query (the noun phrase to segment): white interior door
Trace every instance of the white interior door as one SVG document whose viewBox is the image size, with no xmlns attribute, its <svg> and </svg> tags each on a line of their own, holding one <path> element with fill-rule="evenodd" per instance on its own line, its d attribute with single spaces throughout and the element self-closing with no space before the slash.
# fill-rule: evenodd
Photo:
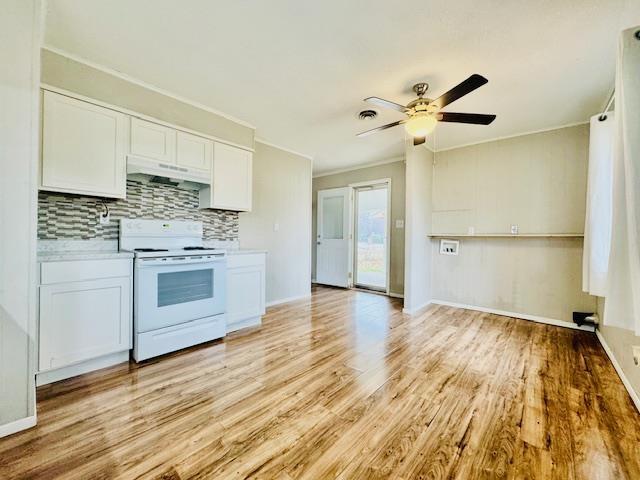
<svg viewBox="0 0 640 480">
<path fill-rule="evenodd" d="M 332 189 L 318 191 L 317 214 L 317 252 L 316 279 L 317 283 L 343 287 L 351 287 L 351 267 L 352 263 L 350 250 L 351 238 L 351 199 L 352 191 L 351 187 Z"/>
</svg>

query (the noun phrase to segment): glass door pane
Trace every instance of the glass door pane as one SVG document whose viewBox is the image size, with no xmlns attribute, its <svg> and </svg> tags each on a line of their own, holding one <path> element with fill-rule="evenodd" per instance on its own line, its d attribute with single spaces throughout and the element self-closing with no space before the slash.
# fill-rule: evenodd
<svg viewBox="0 0 640 480">
<path fill-rule="evenodd" d="M 387 254 L 388 249 L 387 228 L 388 222 L 387 199 L 388 187 L 384 185 L 355 190 L 356 198 L 356 247 L 355 270 L 356 274 L 355 283 L 359 286 L 381 290 L 387 290 Z"/>
<path fill-rule="evenodd" d="M 322 212 L 322 237 L 325 239 L 343 239 L 344 209 L 344 196 L 337 196 L 335 197 L 326 197 L 323 199 Z"/>
</svg>

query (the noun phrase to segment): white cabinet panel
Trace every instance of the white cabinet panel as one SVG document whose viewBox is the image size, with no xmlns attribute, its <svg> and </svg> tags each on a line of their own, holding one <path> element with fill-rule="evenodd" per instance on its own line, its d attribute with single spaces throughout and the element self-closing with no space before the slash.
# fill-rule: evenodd
<svg viewBox="0 0 640 480">
<path fill-rule="evenodd" d="M 58 368 L 111 353 L 131 349 L 131 279 L 127 277 L 94 280 L 81 282 L 72 282 L 40 286 L 39 370 L 43 371 Z"/>
<path fill-rule="evenodd" d="M 205 138 L 179 131 L 177 133 L 177 141 L 176 156 L 177 164 L 184 167 L 210 171 L 211 169 L 213 153 L 213 141 Z"/>
<path fill-rule="evenodd" d="M 162 125 L 132 117 L 131 120 L 131 153 L 140 156 L 171 164 L 175 163 L 176 153 L 176 130 Z"/>
<path fill-rule="evenodd" d="M 215 142 L 213 160 L 212 183 L 211 187 L 200 191 L 200 208 L 213 208 L 237 211 L 250 211 L 252 204 L 252 153 L 239 148 Z"/>
<path fill-rule="evenodd" d="M 43 101 L 43 121 L 41 189 L 106 197 L 122 198 L 126 197 L 126 144 L 128 132 L 127 117 L 121 113 L 62 95 L 45 91 Z"/>
<path fill-rule="evenodd" d="M 227 275 L 227 331 L 237 330 L 233 326 L 240 325 L 244 326 L 243 322 L 254 319 L 258 320 L 265 312 L 265 254 L 256 254 L 254 255 L 244 255 L 230 256 L 228 260 Z"/>
</svg>

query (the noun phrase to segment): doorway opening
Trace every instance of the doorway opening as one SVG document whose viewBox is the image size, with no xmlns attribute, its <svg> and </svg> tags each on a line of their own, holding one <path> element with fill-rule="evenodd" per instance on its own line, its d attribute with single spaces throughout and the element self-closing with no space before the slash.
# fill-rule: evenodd
<svg viewBox="0 0 640 480">
<path fill-rule="evenodd" d="M 390 189 L 389 180 L 374 183 L 353 185 L 354 193 L 354 206 L 353 265 L 354 279 L 353 284 L 356 288 L 360 288 L 388 293 L 389 287 L 389 265 Z"/>
</svg>

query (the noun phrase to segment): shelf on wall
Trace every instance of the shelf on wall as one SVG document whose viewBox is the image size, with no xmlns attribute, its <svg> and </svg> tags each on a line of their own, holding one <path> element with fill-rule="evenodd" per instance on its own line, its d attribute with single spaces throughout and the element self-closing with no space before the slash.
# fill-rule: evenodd
<svg viewBox="0 0 640 480">
<path fill-rule="evenodd" d="M 525 234 L 520 234 L 498 233 L 493 234 L 489 233 L 485 234 L 472 234 L 439 233 L 429 234 L 426 236 L 433 238 L 583 238 L 585 234 L 579 233 L 557 233 Z"/>
</svg>

